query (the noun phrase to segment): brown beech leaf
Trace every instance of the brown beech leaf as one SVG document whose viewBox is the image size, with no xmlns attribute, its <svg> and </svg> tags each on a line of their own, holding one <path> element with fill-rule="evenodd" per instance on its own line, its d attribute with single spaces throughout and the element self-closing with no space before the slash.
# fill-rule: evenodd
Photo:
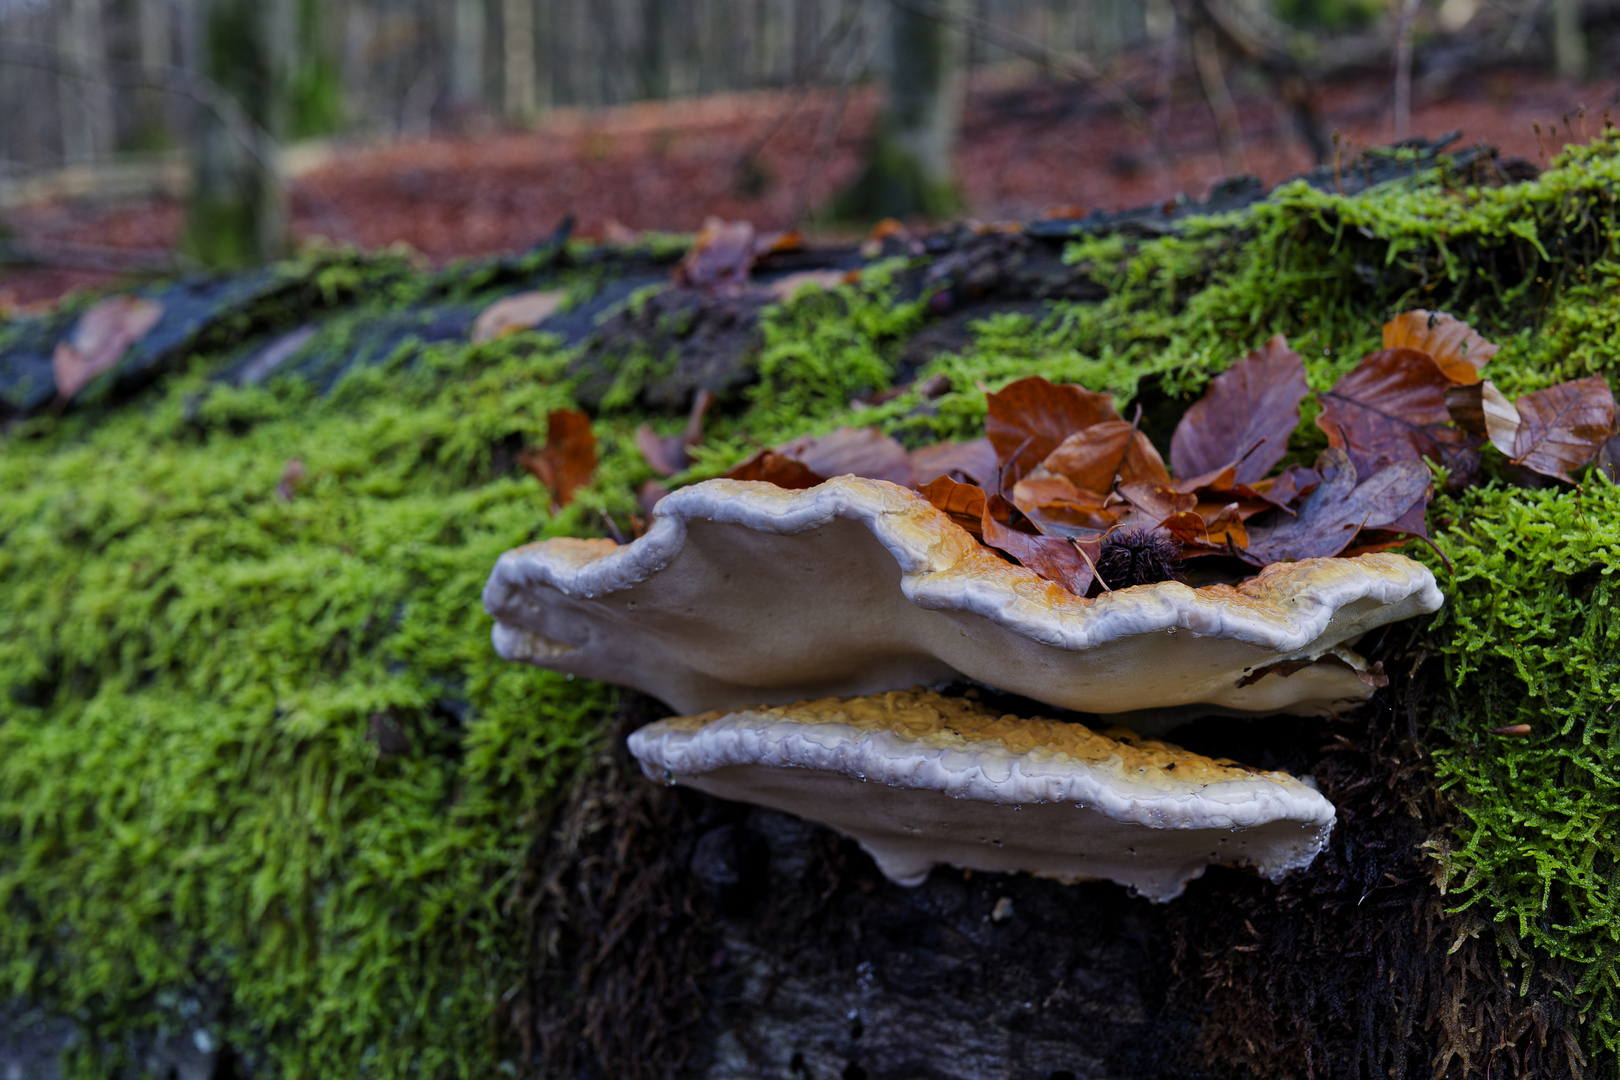
<svg viewBox="0 0 1620 1080">
<path fill-rule="evenodd" d="M 1427 353 L 1449 380 L 1460 385 L 1479 381 L 1479 372 L 1501 348 L 1487 341 L 1466 323 L 1446 313 L 1418 309 L 1398 315 L 1383 327 L 1383 343 L 1386 349 L 1409 348 Z"/>
<path fill-rule="evenodd" d="M 1596 460 L 1596 465 L 1607 477 L 1611 483 L 1620 484 L 1620 435 L 1616 435 L 1608 440 L 1600 451 Z"/>
<path fill-rule="evenodd" d="M 953 521 L 982 541 L 983 537 L 982 520 L 985 512 L 986 498 L 985 491 L 976 485 L 957 482 L 950 477 L 942 475 L 925 484 L 919 489 L 921 494 L 936 508 L 947 514 Z"/>
<path fill-rule="evenodd" d="M 691 463 L 688 449 L 702 442 L 703 418 L 715 398 L 707 389 L 700 389 L 694 396 L 685 429 L 681 433 L 669 436 L 657 436 L 649 424 L 639 425 L 634 435 L 636 446 L 653 470 L 661 476 L 667 477 L 683 470 Z"/>
<path fill-rule="evenodd" d="M 145 298 L 125 295 L 109 297 L 95 303 L 81 315 L 68 336 L 56 345 L 53 357 L 53 371 L 57 392 L 57 407 L 63 406 L 96 377 L 116 365 L 130 347 L 148 333 L 160 319 L 164 309 L 162 304 Z"/>
<path fill-rule="evenodd" d="M 998 473 L 998 465 L 994 449 L 986 437 L 966 442 L 944 442 L 921 448 L 910 453 L 916 481 L 924 483 L 938 476 L 949 476 L 989 490 L 995 486 Z"/>
<path fill-rule="evenodd" d="M 776 453 L 796 459 L 822 477 L 852 475 L 888 481 L 907 487 L 913 486 L 915 478 L 911 457 L 898 441 L 874 427 L 842 427 L 820 437 L 804 437 L 776 447 Z"/>
<path fill-rule="evenodd" d="M 1098 541 L 1104 533 L 1120 521 L 1121 513 L 1127 508 L 1122 504 L 1106 508 L 1083 503 L 1049 502 L 1034 507 L 1025 513 L 1030 522 L 1044 535 L 1083 541 Z"/>
<path fill-rule="evenodd" d="M 1445 391 L 1445 401 L 1452 420 L 1465 432 L 1486 438 L 1504 454 L 1512 458 L 1521 420 L 1518 410 L 1488 379 L 1467 384 L 1448 387 Z"/>
<path fill-rule="evenodd" d="M 1372 353 L 1321 397 L 1323 408 L 1315 423 L 1327 434 L 1330 446 L 1344 449 L 1361 475 L 1369 476 L 1395 462 L 1419 458 L 1443 461 L 1445 449 L 1463 446 L 1467 438 L 1451 425 L 1444 392 L 1452 383 L 1427 353 L 1398 347 Z"/>
<path fill-rule="evenodd" d="M 301 458 L 294 456 L 287 461 L 280 479 L 275 489 L 277 497 L 284 502 L 290 502 L 307 477 L 307 469 Z"/>
<path fill-rule="evenodd" d="M 1181 543 L 1186 555 L 1211 554 L 1224 554 L 1233 549 L 1241 550 L 1247 546 L 1248 534 L 1235 504 L 1229 504 L 1207 517 L 1197 512 L 1181 512 L 1165 518 L 1160 525 Z"/>
<path fill-rule="evenodd" d="M 1515 439 L 1513 461 L 1538 473 L 1573 483 L 1569 470 L 1591 463 L 1614 432 L 1617 402 L 1603 377 L 1592 376 L 1552 386 L 1519 398 L 1516 405 L 1522 420 Z"/>
<path fill-rule="evenodd" d="M 1128 527 L 1151 529 L 1172 516 L 1184 513 L 1194 513 L 1198 502 L 1196 495 L 1181 492 L 1149 482 L 1137 481 L 1121 485 L 1119 493 L 1129 505 L 1132 511 Z"/>
<path fill-rule="evenodd" d="M 1116 477 L 1122 485 L 1143 481 L 1169 488 L 1172 482 L 1161 457 L 1145 436 L 1132 425 L 1121 420 L 1096 423 L 1066 438 L 1041 463 L 1042 471 L 1063 477 L 1082 490 L 1097 492 L 1112 491 Z"/>
<path fill-rule="evenodd" d="M 1040 376 L 1015 381 L 987 398 L 986 433 L 1005 472 L 1004 482 L 1007 489 L 1029 472 L 1068 437 L 1095 424 L 1120 419 L 1109 395 L 1068 384 L 1052 384 Z"/>
<path fill-rule="evenodd" d="M 1011 507 L 998 494 L 987 498 L 982 517 L 982 539 L 985 544 L 1004 552 L 1035 573 L 1062 586 L 1077 596 L 1084 596 L 1092 581 L 1093 569 L 1068 539 L 1044 535 L 1036 536 L 1019 531 L 999 519 L 1011 513 Z"/>
<path fill-rule="evenodd" d="M 547 439 L 544 447 L 527 446 L 518 455 L 518 462 L 550 490 L 554 509 L 564 507 L 571 502 L 577 489 L 589 483 L 597 465 L 596 445 L 588 416 L 579 410 L 558 410 L 549 414 Z"/>
<path fill-rule="evenodd" d="M 637 492 L 637 503 L 642 515 L 649 519 L 655 516 L 654 512 L 656 505 L 662 498 L 671 492 L 667 487 L 655 480 L 647 480 Z"/>
<path fill-rule="evenodd" d="M 1100 508 L 1105 504 L 1107 497 L 1103 492 L 1082 491 L 1064 477 L 1039 471 L 1020 480 L 1013 487 L 1013 504 L 1027 514 L 1031 508 L 1051 503 L 1063 503 L 1080 504 Z"/>
<path fill-rule="evenodd" d="M 1256 482 L 1252 488 L 1259 497 L 1291 514 L 1295 504 L 1315 490 L 1322 478 L 1314 469 L 1299 465 L 1291 465 L 1279 476 Z"/>
<path fill-rule="evenodd" d="M 1245 519 L 1253 515 L 1244 513 L 1239 503 L 1232 503 L 1209 512 L 1202 503 L 1196 512 L 1205 526 L 1200 542 L 1214 548 L 1247 548 L 1248 536 Z"/>
<path fill-rule="evenodd" d="M 498 339 L 514 333 L 534 328 L 559 310 L 567 295 L 565 290 L 523 292 L 503 298 L 486 306 L 476 318 L 471 333 L 471 342 L 480 343 Z"/>
<path fill-rule="evenodd" d="M 1038 473 L 1015 484 L 1013 502 L 1042 534 L 1079 539 L 1094 539 L 1117 521 L 1124 504 L 1108 508 L 1108 496 L 1078 489 L 1064 478 Z"/>
<path fill-rule="evenodd" d="M 774 279 L 763 286 L 774 300 L 785 302 L 794 298 L 801 289 L 811 288 L 822 291 L 830 291 L 851 280 L 848 271 L 825 269 L 793 272 Z"/>
<path fill-rule="evenodd" d="M 754 253 L 761 256 L 769 254 L 789 252 L 800 250 L 805 247 L 806 237 L 802 231 L 795 228 L 763 235 L 756 238 L 753 244 Z"/>
<path fill-rule="evenodd" d="M 1178 477 L 1191 477 L 1234 465 L 1236 482 L 1249 484 L 1265 476 L 1286 453 L 1288 439 L 1299 420 L 1299 407 L 1308 392 L 1302 359 L 1279 334 L 1214 379 L 1203 397 L 1186 411 L 1171 440 L 1171 468 Z"/>
<path fill-rule="evenodd" d="M 1173 485 L 1175 491 L 1187 493 L 1195 493 L 1202 490 L 1229 491 L 1238 486 L 1236 464 L 1228 464 L 1223 467 L 1208 471 L 1188 479 L 1176 479 Z"/>
<path fill-rule="evenodd" d="M 1425 501 L 1432 489 L 1431 474 L 1421 460 L 1408 459 L 1389 465 L 1360 483 L 1355 465 L 1343 448 L 1331 447 L 1318 458 L 1317 470 L 1323 481 L 1305 501 L 1294 518 L 1283 517 L 1264 526 L 1250 525 L 1247 552 L 1262 563 L 1337 555 L 1349 546 L 1359 529 L 1384 527 L 1402 518 L 1416 502 Z"/>
<path fill-rule="evenodd" d="M 707 290 L 736 290 L 745 285 L 755 258 L 755 230 L 748 221 L 730 222 L 711 216 L 705 220 L 691 247 L 673 271 L 672 278 L 676 284 Z"/>
<path fill-rule="evenodd" d="M 723 475 L 725 479 L 769 482 L 785 489 L 803 489 L 813 487 L 828 479 L 813 471 L 801 461 L 773 450 L 761 450 Z"/>
</svg>

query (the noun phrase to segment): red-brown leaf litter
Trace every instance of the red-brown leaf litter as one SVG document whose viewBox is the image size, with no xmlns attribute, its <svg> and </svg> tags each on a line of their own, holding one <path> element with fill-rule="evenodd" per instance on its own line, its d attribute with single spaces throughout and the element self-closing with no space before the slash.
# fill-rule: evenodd
<svg viewBox="0 0 1620 1080">
<path fill-rule="evenodd" d="M 611 237 L 617 228 L 696 232 L 709 217 L 750 223 L 761 237 L 796 225 L 853 178 L 881 99 L 876 88 L 860 88 L 841 101 L 838 91 L 767 92 L 554 113 L 530 131 L 337 147 L 291 182 L 294 233 L 373 249 L 404 242 L 434 261 L 529 247 L 572 212 L 584 237 Z M 976 78 L 966 108 L 957 163 L 968 214 L 984 220 L 1032 218 L 1055 207 L 1119 209 L 1162 201 L 1180 193 L 1201 197 L 1226 171 L 1221 162 L 1209 110 L 1192 88 L 1179 88 L 1171 108 L 1150 107 L 1174 160 L 1159 161 L 1150 142 L 1074 81 L 1008 79 L 989 72 Z M 1616 96 L 1617 79 L 1575 85 L 1526 71 L 1474 72 L 1414 106 L 1410 132 L 1427 137 L 1460 128 L 1466 142 L 1484 141 L 1538 164 L 1568 138 L 1580 139 L 1580 105 L 1593 131 Z M 35 251 L 66 242 L 159 253 L 173 246 L 183 219 L 180 204 L 171 196 L 112 204 L 57 200 L 11 209 L 0 224 Z M 1259 86 L 1238 91 L 1246 170 L 1272 184 L 1313 165 L 1288 116 Z M 1389 74 L 1371 73 L 1320 90 L 1325 125 L 1339 133 L 1344 154 L 1392 139 Z M 115 275 L 76 268 L 35 266 L 0 272 L 0 304 L 30 304 L 53 299 L 73 287 L 109 285 Z M 1152 86 L 1151 71 L 1123 71 L 1123 81 L 1134 89 Z"/>
</svg>

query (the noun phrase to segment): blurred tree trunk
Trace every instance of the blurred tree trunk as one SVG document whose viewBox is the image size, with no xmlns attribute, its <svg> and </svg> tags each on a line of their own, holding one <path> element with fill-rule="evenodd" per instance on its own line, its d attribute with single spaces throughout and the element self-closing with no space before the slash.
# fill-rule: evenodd
<svg viewBox="0 0 1620 1080">
<path fill-rule="evenodd" d="M 1586 45 L 1582 24 L 1581 0 L 1553 0 L 1552 8 L 1553 24 L 1553 41 L 1556 69 L 1559 76 L 1568 79 L 1580 79 L 1585 77 L 1587 64 Z"/>
<path fill-rule="evenodd" d="M 282 18 L 289 21 L 283 32 L 290 35 L 281 55 L 286 83 L 285 104 L 286 114 L 281 120 L 286 138 L 302 138 L 326 134 L 338 130 L 342 123 L 343 105 L 342 74 L 336 61 L 334 45 L 327 33 L 327 18 L 338 10 L 331 0 L 273 0 L 287 8 Z"/>
<path fill-rule="evenodd" d="M 666 36 L 666 0 L 642 0 L 641 34 L 642 42 L 640 70 L 641 82 L 639 89 L 642 97 L 648 99 L 660 99 L 669 95 L 668 70 L 669 66 Z"/>
<path fill-rule="evenodd" d="M 522 121 L 532 117 L 536 108 L 536 83 L 534 17 L 534 0 L 501 0 L 504 93 L 502 100 L 503 110 L 510 119 Z"/>
<path fill-rule="evenodd" d="M 105 80 L 106 53 L 102 25 L 103 12 L 100 0 L 62 0 L 57 10 L 56 39 L 61 73 L 58 78 L 59 117 L 63 157 L 69 163 L 90 161 L 112 149 L 114 138 L 114 120 L 111 87 Z"/>
<path fill-rule="evenodd" d="M 963 35 L 944 21 L 965 8 L 965 0 L 893 0 L 886 43 L 889 55 L 888 101 L 871 144 L 865 169 L 834 206 L 834 216 L 847 219 L 920 216 L 946 218 L 961 206 L 952 160 L 961 113 L 963 60 Z"/>
<path fill-rule="evenodd" d="M 457 106 L 469 106 L 482 102 L 484 91 L 485 9 L 483 0 L 454 0 L 452 8 L 451 42 L 449 64 L 449 90 L 451 102 Z"/>
<path fill-rule="evenodd" d="M 168 0 L 137 0 L 136 11 L 138 59 L 145 79 L 153 83 L 166 81 L 168 70 L 172 64 Z M 168 103 L 164 91 L 156 86 L 147 86 L 140 89 L 137 96 L 137 125 L 134 144 L 143 148 L 158 148 L 168 144 L 171 137 L 168 121 Z"/>
<path fill-rule="evenodd" d="M 282 129 L 287 95 L 287 59 L 298 31 L 294 0 L 201 0 L 201 74 L 211 87 L 210 100 L 196 110 L 192 138 L 194 175 L 184 248 L 205 265 L 227 267 L 252 265 L 283 256 L 287 249 L 287 218 L 284 191 L 278 173 L 274 135 Z"/>
</svg>

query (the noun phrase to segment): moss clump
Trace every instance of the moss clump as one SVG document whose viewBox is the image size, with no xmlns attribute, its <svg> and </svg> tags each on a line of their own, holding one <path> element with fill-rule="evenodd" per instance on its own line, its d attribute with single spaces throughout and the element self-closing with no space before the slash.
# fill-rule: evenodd
<svg viewBox="0 0 1620 1080">
<path fill-rule="evenodd" d="M 1591 1049 L 1620 1050 L 1620 838 L 1620 719 L 1614 712 L 1620 700 L 1620 490 L 1594 474 L 1582 491 L 1492 488 L 1441 503 L 1438 512 L 1454 521 L 1437 539 L 1457 567 L 1447 584 L 1448 601 L 1429 633 L 1445 665 L 1445 683 L 1430 721 L 1440 785 L 1461 816 L 1437 846 L 1456 907 L 1483 913 L 1496 924 L 1496 936 L 1528 987 L 1540 958 L 1551 957 L 1577 978 L 1567 992 L 1585 1015 L 1585 1040 Z M 1529 724 L 1525 738 L 1493 734 L 1493 729 Z"/>
<path fill-rule="evenodd" d="M 541 838 L 556 791 L 594 737 L 610 691 L 495 659 L 476 597 L 493 559 L 515 543 L 582 527 L 576 511 L 549 520 L 532 480 L 490 475 L 492 446 L 544 432 L 546 412 L 567 404 L 566 392 L 544 379 L 558 358 L 532 338 L 495 347 L 427 350 L 351 377 L 325 400 L 292 383 L 273 390 L 207 390 L 196 376 L 180 379 L 143 409 L 15 430 L 0 456 L 0 904 L 0 993 L 47 1001 L 83 1021 L 92 1038 L 78 1048 L 80 1072 L 102 1075 L 127 1067 L 124 1035 L 143 1028 L 206 1029 L 272 1075 L 490 1075 L 500 1060 L 490 1021 L 494 1001 L 524 972 L 503 902 L 530 846 Z M 294 457 L 305 475 L 276 491 Z"/>
</svg>

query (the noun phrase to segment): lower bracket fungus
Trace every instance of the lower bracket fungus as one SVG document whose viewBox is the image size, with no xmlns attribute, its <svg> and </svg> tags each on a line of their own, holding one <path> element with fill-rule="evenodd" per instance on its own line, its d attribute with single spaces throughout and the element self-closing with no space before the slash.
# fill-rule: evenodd
<svg viewBox="0 0 1620 1080">
<path fill-rule="evenodd" d="M 891 483 L 846 476 L 800 491 L 758 482 L 713 480 L 667 495 L 648 534 L 622 547 L 609 540 L 554 539 L 510 551 L 499 560 L 483 593 L 502 657 L 640 689 L 684 712 L 792 702 L 822 695 L 856 695 L 967 678 L 1061 708 L 1120 717 L 1145 730 L 1191 712 L 1326 714 L 1367 699 L 1373 688 L 1350 644 L 1371 628 L 1438 609 L 1442 598 L 1428 569 L 1390 552 L 1273 564 L 1243 582 L 1192 587 L 1173 580 L 1121 589 L 1087 599 L 997 556 L 919 495 Z"/>
<path fill-rule="evenodd" d="M 1274 880 L 1310 864 L 1333 828 L 1335 807 L 1311 786 L 1280 772 L 1264 772 L 1208 758 L 1116 728 L 1103 735 L 1066 721 L 1006 716 L 976 701 L 917 690 L 673 718 L 648 725 L 630 736 L 630 747 L 648 777 L 794 813 L 852 836 L 870 853 L 885 876 L 903 885 L 919 885 L 936 864 L 986 871 L 1025 871 L 1065 881 L 1105 879 L 1129 886 L 1152 901 L 1170 901 L 1211 864 L 1247 866 Z"/>
</svg>

